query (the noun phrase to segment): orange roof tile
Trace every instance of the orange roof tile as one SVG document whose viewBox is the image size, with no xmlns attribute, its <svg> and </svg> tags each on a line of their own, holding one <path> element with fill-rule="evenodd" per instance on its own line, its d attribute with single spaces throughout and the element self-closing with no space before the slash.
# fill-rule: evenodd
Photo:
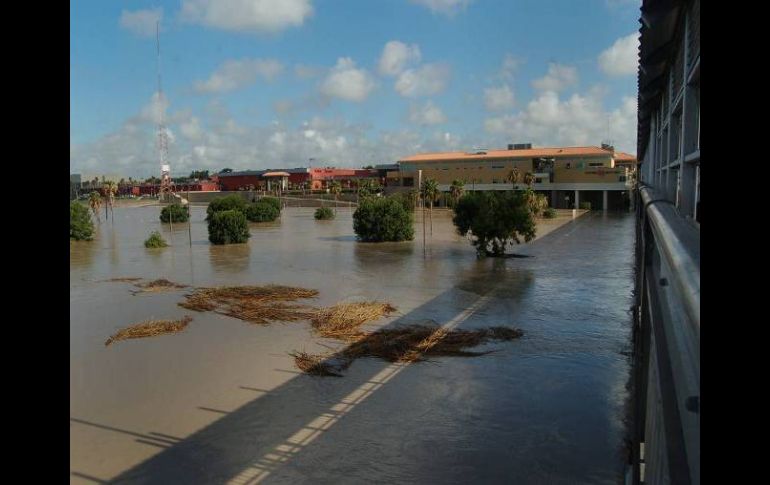
<svg viewBox="0 0 770 485">
<path fill-rule="evenodd" d="M 615 152 L 614 158 L 616 162 L 636 162 L 637 160 L 636 156 L 623 152 Z"/>
<path fill-rule="evenodd" d="M 483 154 L 476 154 L 476 152 L 449 152 L 427 153 L 414 155 L 400 159 L 401 162 L 421 162 L 442 161 L 464 159 L 478 159 L 513 158 L 568 156 L 576 156 L 609 155 L 608 151 L 599 147 L 591 146 L 584 147 L 560 147 L 538 148 L 514 150 L 485 150 Z"/>
</svg>

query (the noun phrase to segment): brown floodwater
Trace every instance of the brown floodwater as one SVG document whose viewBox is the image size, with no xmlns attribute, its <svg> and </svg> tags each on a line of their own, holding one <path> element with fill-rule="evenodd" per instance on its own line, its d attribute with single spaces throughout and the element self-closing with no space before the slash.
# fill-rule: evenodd
<svg viewBox="0 0 770 485">
<path fill-rule="evenodd" d="M 115 208 L 115 221 L 98 223 L 95 241 L 70 243 L 70 458 L 72 482 L 183 483 L 619 483 L 623 466 L 623 411 L 629 367 L 624 353 L 629 345 L 632 278 L 633 220 L 630 214 L 589 213 L 574 220 L 567 215 L 538 229 L 542 237 L 515 250 L 529 258 L 477 260 L 469 240 L 454 233 L 449 212 L 435 211 L 424 248 L 419 216 L 413 242 L 370 244 L 355 242 L 350 209 L 340 208 L 334 221 L 315 221 L 312 208 L 286 208 L 276 223 L 252 224 L 248 245 L 212 246 L 207 239 L 204 207 L 192 207 L 192 224 L 159 225 L 159 206 Z M 519 340 L 482 346 L 493 353 L 474 358 L 442 357 L 407 366 L 359 358 L 341 378 L 320 378 L 299 374 L 288 354 L 292 351 L 324 352 L 341 344 L 314 337 L 307 322 L 253 325 L 217 314 L 192 312 L 177 306 L 186 290 L 133 295 L 131 283 L 101 281 L 119 277 L 163 278 L 193 286 L 281 284 L 319 289 L 320 295 L 308 303 L 319 306 L 359 299 L 390 301 L 399 311 L 371 327 L 432 321 L 442 325 L 468 329 L 499 325 L 521 328 L 526 334 Z M 106 348 L 103 342 L 120 327 L 151 318 L 180 318 L 186 314 L 194 318 L 185 331 L 177 334 L 117 342 Z M 160 230 L 172 247 L 146 250 L 142 243 L 152 230 Z"/>
</svg>

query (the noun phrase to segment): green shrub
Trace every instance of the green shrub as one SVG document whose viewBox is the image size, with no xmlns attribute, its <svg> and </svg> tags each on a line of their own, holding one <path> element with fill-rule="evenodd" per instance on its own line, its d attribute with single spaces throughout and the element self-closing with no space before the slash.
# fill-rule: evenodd
<svg viewBox="0 0 770 485">
<path fill-rule="evenodd" d="M 589 202 L 582 202 L 578 205 L 580 209 L 591 210 L 591 203 Z"/>
<path fill-rule="evenodd" d="M 354 223 L 354 230 L 359 240 L 370 242 L 397 241 L 412 240 L 414 236 L 413 219 L 412 213 L 406 210 L 401 202 L 392 198 L 365 198 L 360 203 L 353 215 Z"/>
<path fill-rule="evenodd" d="M 208 224 L 209 241 L 214 244 L 233 244 L 246 242 L 250 236 L 246 216 L 240 210 L 230 209 L 232 210 L 216 211 L 211 214 Z"/>
<path fill-rule="evenodd" d="M 542 216 L 544 218 L 551 219 L 556 217 L 557 213 L 555 209 L 550 207 L 548 207 L 543 211 Z"/>
<path fill-rule="evenodd" d="M 276 220 L 280 214 L 280 211 L 276 208 L 274 204 L 262 199 L 261 199 L 256 202 L 248 205 L 245 210 L 245 214 L 247 219 L 252 222 L 270 222 Z"/>
<path fill-rule="evenodd" d="M 147 240 L 144 241 L 144 246 L 147 248 L 160 248 L 168 246 L 167 242 L 162 238 L 161 234 L 157 231 L 153 231 L 150 235 Z"/>
<path fill-rule="evenodd" d="M 266 203 L 272 206 L 280 213 L 281 209 L 282 209 L 281 205 L 281 201 L 277 198 L 273 197 L 263 197 L 257 200 L 258 203 Z"/>
<path fill-rule="evenodd" d="M 321 207 L 316 209 L 314 217 L 318 220 L 327 220 L 334 219 L 334 212 L 330 208 L 326 207 Z"/>
<path fill-rule="evenodd" d="M 417 192 L 413 191 L 415 193 L 407 192 L 395 193 L 387 197 L 390 199 L 398 201 L 404 208 L 407 212 L 413 212 L 416 206 Z"/>
<path fill-rule="evenodd" d="M 464 236 L 470 232 L 473 237 L 472 244 L 476 247 L 478 256 L 503 256 L 507 244 L 521 243 L 521 237 L 527 243 L 535 237 L 536 229 L 532 211 L 529 206 L 528 196 L 525 192 L 503 191 L 472 192 L 462 196 L 454 210 L 453 222 L 459 233 Z"/>
<path fill-rule="evenodd" d="M 70 238 L 76 240 L 91 240 L 93 237 L 93 233 L 94 227 L 87 207 L 79 202 L 75 201 L 71 201 L 70 206 Z"/>
<path fill-rule="evenodd" d="M 237 210 L 243 212 L 245 212 L 248 202 L 240 195 L 234 194 L 215 199 L 210 202 L 207 209 L 207 216 L 206 220 L 208 221 L 212 218 L 212 214 L 216 212 L 232 210 Z"/>
<path fill-rule="evenodd" d="M 161 211 L 160 218 L 161 222 L 168 223 L 170 217 L 172 223 L 181 222 L 187 222 L 189 218 L 187 207 L 185 207 L 178 203 L 174 203 L 164 207 Z"/>
</svg>

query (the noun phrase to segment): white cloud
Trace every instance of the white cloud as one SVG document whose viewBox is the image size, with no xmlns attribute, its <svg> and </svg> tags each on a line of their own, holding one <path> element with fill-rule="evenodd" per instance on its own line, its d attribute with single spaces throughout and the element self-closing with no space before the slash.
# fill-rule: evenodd
<svg viewBox="0 0 770 485">
<path fill-rule="evenodd" d="M 423 105 L 411 105 L 409 119 L 413 123 L 424 125 L 431 125 L 444 123 L 446 119 L 445 115 L 439 107 L 435 105 L 429 100 Z"/>
<path fill-rule="evenodd" d="M 624 97 L 619 107 L 609 112 L 602 108 L 603 89 L 594 88 L 585 94 L 575 94 L 564 100 L 559 99 L 559 95 L 553 91 L 545 91 L 529 102 L 526 108 L 515 114 L 489 118 L 485 122 L 485 128 L 488 133 L 506 135 L 499 141 L 503 144 L 512 139 L 529 141 L 540 146 L 555 146 L 598 145 L 608 137 L 607 127 L 609 122 L 610 127 L 609 136 L 619 150 L 636 153 L 636 99 L 632 97 Z"/>
<path fill-rule="evenodd" d="M 598 58 L 599 68 L 606 74 L 610 76 L 621 76 L 636 75 L 638 68 L 639 33 L 635 32 L 615 41 L 612 46 L 602 52 Z"/>
<path fill-rule="evenodd" d="M 323 70 L 312 66 L 308 66 L 303 64 L 296 64 L 294 67 L 294 72 L 295 76 L 301 79 L 310 79 L 319 76 Z"/>
<path fill-rule="evenodd" d="M 183 136 L 193 141 L 201 139 L 203 134 L 203 130 L 201 126 L 200 121 L 197 117 L 191 117 L 189 121 L 184 122 L 180 124 L 180 130 Z"/>
<path fill-rule="evenodd" d="M 379 72 L 384 75 L 393 76 L 397 75 L 403 71 L 409 63 L 419 63 L 421 56 L 420 50 L 417 44 L 408 45 L 399 41 L 389 41 L 384 47 L 379 62 Z"/>
<path fill-rule="evenodd" d="M 438 94 L 444 90 L 448 82 L 450 75 L 450 69 L 446 64 L 427 64 L 415 69 L 408 69 L 402 72 L 397 79 L 395 86 L 396 91 L 403 96 L 408 97 L 426 96 Z"/>
<path fill-rule="evenodd" d="M 411 2 L 429 8 L 434 13 L 438 13 L 450 16 L 454 15 L 459 11 L 466 8 L 473 0 L 410 0 Z"/>
<path fill-rule="evenodd" d="M 508 81 L 512 80 L 515 73 L 523 61 L 520 59 L 510 54 L 506 54 L 501 64 L 501 67 L 498 75 L 502 79 Z"/>
<path fill-rule="evenodd" d="M 222 93 L 235 90 L 249 85 L 256 81 L 258 76 L 268 81 L 272 81 L 283 72 L 284 67 L 279 61 L 272 59 L 244 59 L 226 61 L 205 81 L 195 81 L 194 90 L 199 93 Z"/>
<path fill-rule="evenodd" d="M 508 84 L 505 84 L 498 87 L 492 87 L 484 89 L 484 97 L 486 109 L 490 111 L 499 111 L 513 108 L 515 104 L 514 99 L 514 95 Z"/>
<path fill-rule="evenodd" d="M 157 92 L 152 95 L 150 101 L 140 110 L 139 118 L 141 122 L 147 122 L 157 124 L 163 119 L 165 119 L 169 104 L 168 100 L 165 95 L 161 96 Z"/>
<path fill-rule="evenodd" d="M 356 69 L 354 61 L 350 58 L 339 58 L 335 66 L 323 82 L 321 86 L 321 93 L 330 97 L 335 97 L 350 101 L 359 102 L 365 100 L 376 85 L 371 75 L 364 69 Z"/>
<path fill-rule="evenodd" d="M 547 75 L 541 78 L 532 81 L 532 86 L 539 90 L 548 91 L 559 92 L 576 83 L 577 81 L 577 73 L 576 68 L 555 63 L 550 63 Z"/>
<path fill-rule="evenodd" d="M 163 13 L 163 8 L 161 8 L 132 11 L 123 10 L 118 24 L 123 28 L 141 37 L 152 37 L 156 35 L 156 23 L 162 19 Z"/>
<path fill-rule="evenodd" d="M 187 22 L 200 24 L 204 26 L 223 30 L 254 33 L 277 32 L 287 28 L 301 26 L 304 22 L 314 11 L 310 0 L 182 0 L 181 18 Z"/>
</svg>

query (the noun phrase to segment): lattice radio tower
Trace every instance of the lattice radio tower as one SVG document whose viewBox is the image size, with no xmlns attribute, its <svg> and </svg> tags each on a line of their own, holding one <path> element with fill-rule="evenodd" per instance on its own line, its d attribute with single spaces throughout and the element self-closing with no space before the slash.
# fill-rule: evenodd
<svg viewBox="0 0 770 485">
<path fill-rule="evenodd" d="M 159 36 L 159 21 L 156 21 L 156 28 L 157 64 L 157 83 L 158 87 L 157 91 L 158 123 L 158 144 L 159 160 L 161 171 L 160 200 L 163 201 L 172 197 L 175 192 L 175 188 L 170 175 L 170 165 L 168 159 L 168 138 L 166 128 L 164 122 L 163 95 L 161 77 L 161 62 Z"/>
</svg>

